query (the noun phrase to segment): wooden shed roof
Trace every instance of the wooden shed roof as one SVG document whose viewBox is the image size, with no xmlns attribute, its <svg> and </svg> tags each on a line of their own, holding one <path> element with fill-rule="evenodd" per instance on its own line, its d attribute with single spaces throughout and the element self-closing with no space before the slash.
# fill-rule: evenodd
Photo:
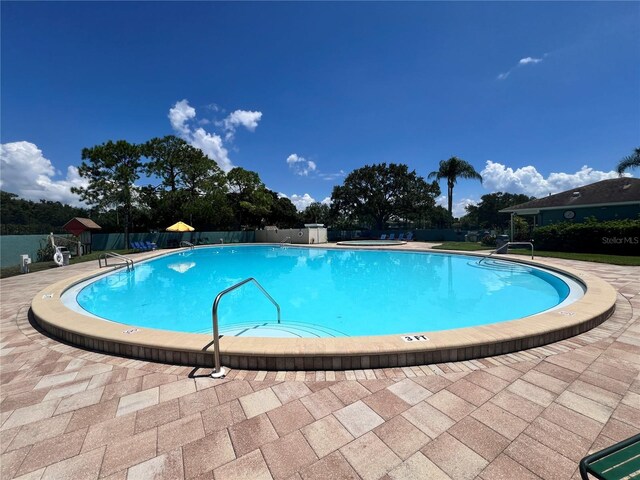
<svg viewBox="0 0 640 480">
<path fill-rule="evenodd" d="M 97 230 L 101 230 L 101 227 L 91 219 L 79 217 L 74 217 L 66 223 L 63 227 L 66 231 L 76 231 Z"/>
</svg>

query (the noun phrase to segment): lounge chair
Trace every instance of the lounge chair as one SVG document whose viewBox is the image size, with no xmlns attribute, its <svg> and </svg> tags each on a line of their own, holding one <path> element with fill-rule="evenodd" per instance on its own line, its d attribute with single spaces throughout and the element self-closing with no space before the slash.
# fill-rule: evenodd
<svg viewBox="0 0 640 480">
<path fill-rule="evenodd" d="M 404 235 L 404 233 L 400 233 L 398 237 L 398 240 L 405 240 Z"/>
<path fill-rule="evenodd" d="M 157 244 L 152 242 L 146 241 L 144 243 L 147 249 L 150 250 L 156 250 L 157 248 Z"/>
<path fill-rule="evenodd" d="M 395 234 L 393 233 L 391 233 L 388 238 L 390 240 L 394 240 L 395 238 Z"/>
<path fill-rule="evenodd" d="M 582 459 L 579 465 L 580 476 L 584 480 L 589 480 L 589 474 L 596 478 L 605 480 L 626 478 L 640 470 L 640 434 L 636 435 L 616 444 L 592 454 Z"/>
<path fill-rule="evenodd" d="M 132 242 L 136 247 L 137 249 L 141 251 L 145 251 L 149 250 L 146 245 L 142 242 L 136 241 L 138 242 Z"/>
<path fill-rule="evenodd" d="M 408 232 L 406 237 L 405 240 L 410 241 L 414 240 L 413 239 L 413 234 L 412 232 Z"/>
<path fill-rule="evenodd" d="M 387 235 L 385 234 L 381 234 L 380 236 L 380 240 L 385 240 L 387 239 Z"/>
</svg>

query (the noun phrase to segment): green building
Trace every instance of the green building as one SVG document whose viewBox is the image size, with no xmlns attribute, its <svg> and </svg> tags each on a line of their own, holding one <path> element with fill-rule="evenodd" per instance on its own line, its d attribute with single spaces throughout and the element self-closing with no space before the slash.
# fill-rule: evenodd
<svg viewBox="0 0 640 480">
<path fill-rule="evenodd" d="M 588 217 L 594 217 L 598 220 L 636 219 L 640 218 L 640 179 L 623 177 L 610 179 L 583 186 L 500 210 L 501 213 L 509 213 L 521 216 L 533 216 L 534 226 L 542 226 L 567 221 L 582 222 Z"/>
</svg>

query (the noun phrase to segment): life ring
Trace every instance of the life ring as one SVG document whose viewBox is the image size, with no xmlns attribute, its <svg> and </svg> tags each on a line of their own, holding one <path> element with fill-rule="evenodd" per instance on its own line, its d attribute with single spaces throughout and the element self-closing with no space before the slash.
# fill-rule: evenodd
<svg viewBox="0 0 640 480">
<path fill-rule="evenodd" d="M 303 236 L 303 232 L 301 231 L 299 231 L 298 236 L 301 237 Z"/>
<path fill-rule="evenodd" d="M 62 266 L 63 264 L 63 256 L 61 252 L 57 250 L 53 257 L 53 260 L 58 266 Z"/>
</svg>

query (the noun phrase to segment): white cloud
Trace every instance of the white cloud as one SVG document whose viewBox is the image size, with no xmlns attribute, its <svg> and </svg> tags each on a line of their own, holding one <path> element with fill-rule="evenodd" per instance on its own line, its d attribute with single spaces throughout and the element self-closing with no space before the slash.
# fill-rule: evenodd
<svg viewBox="0 0 640 480">
<path fill-rule="evenodd" d="M 483 186 L 493 192 L 498 191 L 513 193 L 521 193 L 531 196 L 540 197 L 560 192 L 599 181 L 618 177 L 618 173 L 612 170 L 608 172 L 595 170 L 585 165 L 578 171 L 574 173 L 552 173 L 546 178 L 536 170 L 535 166 L 529 166 L 513 169 L 504 165 L 488 160 L 481 174 L 483 178 Z"/>
<path fill-rule="evenodd" d="M 540 58 L 527 57 L 519 60 L 518 64 L 521 65 L 531 64 L 535 64 L 540 62 L 544 59 Z"/>
<path fill-rule="evenodd" d="M 198 128 L 191 132 L 190 139 L 185 139 L 193 146 L 198 148 L 210 158 L 213 159 L 224 172 L 230 171 L 234 166 L 229 158 L 227 149 L 224 147 L 222 139 L 219 135 L 210 133 L 201 128 Z"/>
<path fill-rule="evenodd" d="M 319 203 L 323 204 L 328 205 L 330 206 L 332 203 L 331 197 L 329 196 L 327 197 L 326 197 Z"/>
<path fill-rule="evenodd" d="M 303 176 L 307 176 L 311 173 L 313 173 L 316 171 L 317 167 L 316 163 L 310 160 L 306 160 L 305 158 L 293 153 L 286 160 L 289 167 L 296 175 Z"/>
<path fill-rule="evenodd" d="M 261 119 L 262 113 L 258 111 L 254 111 L 236 110 L 227 116 L 223 121 L 225 129 L 229 131 L 234 132 L 237 127 L 241 125 L 248 129 L 249 131 L 253 132 L 258 125 L 258 123 Z"/>
<path fill-rule="evenodd" d="M 169 117 L 172 127 L 175 131 L 183 136 L 189 136 L 190 132 L 190 128 L 187 126 L 187 122 L 196 117 L 196 112 L 194 108 L 189 105 L 187 100 L 183 99 L 175 104 L 169 111 Z"/>
<path fill-rule="evenodd" d="M 542 62 L 548 54 L 546 52 L 542 58 L 528 57 L 521 58 L 516 65 L 505 72 L 501 73 L 497 76 L 497 80 L 504 80 L 509 77 L 512 72 L 517 68 L 532 64 L 536 64 Z"/>
<path fill-rule="evenodd" d="M 304 195 L 293 194 L 289 196 L 283 193 L 279 193 L 279 197 L 289 198 L 296 207 L 297 211 L 302 211 L 306 209 L 310 205 L 317 201 L 307 193 L 303 194 Z"/>
<path fill-rule="evenodd" d="M 452 208 L 452 214 L 454 218 L 459 218 L 467 214 L 465 207 L 469 205 L 476 205 L 479 201 L 475 199 L 469 198 L 456 199 L 455 190 L 454 188 L 454 194 Z M 443 206 L 446 210 L 448 207 L 448 201 L 446 195 L 440 195 L 436 200 L 436 205 Z"/>
<path fill-rule="evenodd" d="M 197 127 L 191 125 L 196 118 L 196 110 L 190 106 L 187 99 L 183 99 L 175 104 L 170 110 L 168 115 L 173 129 L 179 136 L 193 146 L 200 149 L 205 154 L 216 162 L 223 171 L 227 172 L 235 167 L 228 155 L 228 149 L 224 146 L 224 141 L 231 141 L 237 127 L 241 125 L 251 131 L 255 130 L 262 115 L 260 112 L 237 110 L 232 113 L 222 122 L 217 124 L 226 130 L 225 139 L 215 132 L 208 132 L 202 126 Z M 209 123 L 206 119 L 195 121 L 199 125 L 205 125 Z M 205 108 L 216 110 L 221 110 L 214 103 Z"/>
<path fill-rule="evenodd" d="M 324 180 L 329 181 L 333 181 L 339 178 L 342 178 L 346 176 L 346 174 L 342 168 L 339 172 L 333 173 L 318 173 L 318 177 L 319 177 Z"/>
<path fill-rule="evenodd" d="M 50 160 L 44 157 L 41 150 L 34 144 L 26 141 L 0 144 L 0 162 L 2 173 L 0 181 L 0 188 L 5 191 L 17 194 L 22 198 L 35 201 L 43 200 L 57 201 L 75 206 L 84 206 L 77 195 L 71 193 L 71 187 L 86 187 L 88 182 L 79 176 L 77 167 L 71 166 L 67 167 L 66 178 L 58 180 L 54 179 L 56 174 L 60 175 L 53 166 Z"/>
<path fill-rule="evenodd" d="M 315 162 L 299 155 L 295 153 L 293 153 L 287 157 L 286 162 L 290 169 L 295 175 L 316 178 L 328 181 L 334 181 L 337 179 L 345 177 L 346 173 L 342 169 L 335 173 L 325 173 L 320 170 Z"/>
</svg>

